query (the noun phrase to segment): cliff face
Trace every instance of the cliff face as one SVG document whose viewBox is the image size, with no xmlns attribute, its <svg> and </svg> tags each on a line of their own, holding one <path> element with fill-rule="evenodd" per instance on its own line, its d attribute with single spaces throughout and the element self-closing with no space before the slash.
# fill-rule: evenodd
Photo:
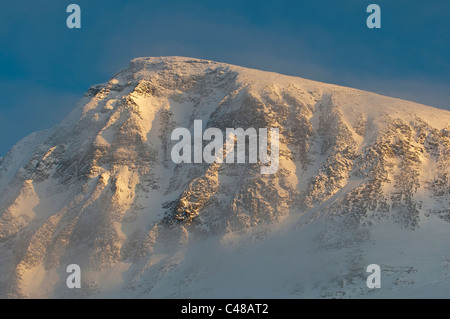
<svg viewBox="0 0 450 319">
<path fill-rule="evenodd" d="M 188 278 L 207 276 L 197 268 L 189 270 L 186 261 L 196 253 L 187 254 L 191 246 L 217 239 L 217 248 L 246 237 L 244 246 L 253 242 L 274 240 L 273 233 L 294 219 L 297 233 L 306 233 L 309 224 L 320 228 L 312 237 L 320 249 L 344 249 L 352 245 L 370 241 L 372 224 L 393 221 L 397 226 L 393 231 L 417 230 L 427 217 L 446 225 L 450 221 L 449 198 L 450 112 L 357 90 L 204 60 L 176 57 L 133 59 L 129 68 L 118 73 L 107 83 L 91 87 L 71 114 L 59 125 L 49 130 L 32 134 L 18 142 L 0 162 L 0 296 L 16 297 L 95 296 L 108 290 L 112 295 L 135 296 L 183 296 L 192 281 Z M 279 170 L 274 174 L 265 175 L 260 172 L 261 163 L 251 164 L 208 163 L 176 164 L 171 160 L 171 132 L 178 127 L 185 127 L 192 131 L 194 120 L 201 120 L 205 128 L 279 128 Z M 82 290 L 68 291 L 65 282 L 67 264 L 79 264 L 83 272 Z M 179 271 L 181 281 L 161 292 L 158 287 L 167 283 L 168 276 Z M 198 291 L 185 296 L 207 296 Z"/>
</svg>

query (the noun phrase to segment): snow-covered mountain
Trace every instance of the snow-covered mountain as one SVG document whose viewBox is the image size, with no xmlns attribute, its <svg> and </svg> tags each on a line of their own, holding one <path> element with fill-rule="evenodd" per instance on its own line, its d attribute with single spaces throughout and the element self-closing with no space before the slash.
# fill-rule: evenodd
<svg viewBox="0 0 450 319">
<path fill-rule="evenodd" d="M 344 87 L 204 60 L 180 57 L 134 58 L 128 68 L 119 72 L 107 83 L 91 87 L 70 115 L 54 128 L 32 134 L 19 142 L 0 161 L 0 297 L 132 297 L 275 298 L 326 297 L 448 297 L 450 293 L 450 190 L 449 179 L 450 145 L 450 112 L 423 105 Z M 178 127 L 193 129 L 193 120 L 201 120 L 205 128 L 279 128 L 279 169 L 275 174 L 261 175 L 259 164 L 206 163 L 176 164 L 171 160 L 171 132 Z M 380 290 L 366 287 L 366 266 L 379 263 L 382 273 Z M 78 264 L 81 268 L 82 288 L 69 289 L 66 285 L 68 264 Z"/>
</svg>

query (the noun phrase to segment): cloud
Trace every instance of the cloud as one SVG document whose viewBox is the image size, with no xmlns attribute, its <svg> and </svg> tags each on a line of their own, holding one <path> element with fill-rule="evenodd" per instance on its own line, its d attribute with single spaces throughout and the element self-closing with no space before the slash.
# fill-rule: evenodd
<svg viewBox="0 0 450 319">
<path fill-rule="evenodd" d="M 67 92 L 40 85 L 30 81 L 20 81 L 8 82 L 0 81 L 0 86 L 4 92 L 0 106 L 0 157 L 8 152 L 10 148 L 22 138 L 36 131 L 50 128 L 59 123 L 75 106 L 77 102 L 83 95 L 72 92 Z"/>
<path fill-rule="evenodd" d="M 386 79 L 386 77 L 377 77 L 376 75 L 369 77 L 352 75 L 348 75 L 340 78 L 341 83 L 334 83 L 337 84 L 352 87 L 388 96 L 411 101 L 443 109 L 450 110 L 450 91 L 448 85 L 443 83 L 434 81 L 430 79 L 425 79 L 418 76 L 416 77 L 401 77 Z"/>
</svg>

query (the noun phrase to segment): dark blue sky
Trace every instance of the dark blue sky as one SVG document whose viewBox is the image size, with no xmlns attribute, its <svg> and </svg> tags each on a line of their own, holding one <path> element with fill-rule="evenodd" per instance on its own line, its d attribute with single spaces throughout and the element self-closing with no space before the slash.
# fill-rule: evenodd
<svg viewBox="0 0 450 319">
<path fill-rule="evenodd" d="M 232 0 L 182 1 L 160 0 L 107 1 L 91 0 L 49 1 L 21 0 L 1 3 L 0 9 L 0 156 L 4 155 L 19 139 L 34 131 L 49 128 L 56 124 L 74 107 L 76 102 L 91 85 L 107 81 L 117 71 L 127 66 L 130 59 L 140 56 L 163 56 L 172 55 L 198 57 L 363 89 L 410 100 L 450 110 L 450 1 L 382 0 L 314 0 L 272 1 Z M 66 24 L 66 8 L 71 2 L 81 6 L 82 29 L 67 29 Z M 381 6 L 381 29 L 368 29 L 366 25 L 366 8 L 371 2 Z"/>
</svg>

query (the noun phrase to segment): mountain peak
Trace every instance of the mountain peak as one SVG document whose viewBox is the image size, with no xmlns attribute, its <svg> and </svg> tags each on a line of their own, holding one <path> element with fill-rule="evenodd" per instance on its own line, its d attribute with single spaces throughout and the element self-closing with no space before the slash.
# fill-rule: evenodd
<svg viewBox="0 0 450 319">
<path fill-rule="evenodd" d="M 255 268 L 265 253 L 258 242 L 263 240 L 270 253 L 280 257 L 280 263 L 292 261 L 290 253 L 300 242 L 297 233 L 314 234 L 305 241 L 322 249 L 339 249 L 342 259 L 355 258 L 346 254 L 351 247 L 367 245 L 373 238 L 372 224 L 391 221 L 400 229 L 415 231 L 431 220 L 444 229 L 450 220 L 448 206 L 448 177 L 450 137 L 450 112 L 354 89 L 206 60 L 181 57 L 143 57 L 131 60 L 130 67 L 117 73 L 106 83 L 91 87 L 75 109 L 61 124 L 50 130 L 31 135 L 18 143 L 0 162 L 0 260 L 0 296 L 71 296 L 64 282 L 65 265 L 78 264 L 84 272 L 85 288 L 79 293 L 85 296 L 95 296 L 109 289 L 119 295 L 128 291 L 134 296 L 182 296 L 184 287 L 194 296 L 211 289 L 202 277 L 211 279 L 216 259 L 238 269 Z M 274 175 L 260 174 L 261 162 L 227 163 L 175 163 L 172 159 L 172 133 L 177 127 L 194 132 L 196 120 L 204 125 L 201 129 L 274 128 L 279 129 L 279 169 Z M 257 255 L 243 264 L 230 264 L 224 256 L 241 256 L 239 252 L 228 250 L 236 241 L 242 249 L 250 245 Z M 204 248 L 213 255 L 200 266 L 194 257 Z M 339 287 L 329 288 L 330 282 L 322 282 L 325 293 L 338 294 Z M 289 229 L 289 237 L 285 240 L 273 234 L 280 229 Z M 351 281 L 361 275 L 351 267 L 345 270 Z M 293 286 L 286 293 L 280 284 L 280 296 L 295 295 Z M 165 290 L 172 275 L 178 281 Z M 215 287 L 215 296 L 222 296 L 220 288 Z M 188 269 L 198 269 L 199 273 L 185 273 Z M 271 278 L 272 273 L 263 273 L 264 278 Z M 291 285 L 281 273 L 281 281 Z"/>
</svg>

